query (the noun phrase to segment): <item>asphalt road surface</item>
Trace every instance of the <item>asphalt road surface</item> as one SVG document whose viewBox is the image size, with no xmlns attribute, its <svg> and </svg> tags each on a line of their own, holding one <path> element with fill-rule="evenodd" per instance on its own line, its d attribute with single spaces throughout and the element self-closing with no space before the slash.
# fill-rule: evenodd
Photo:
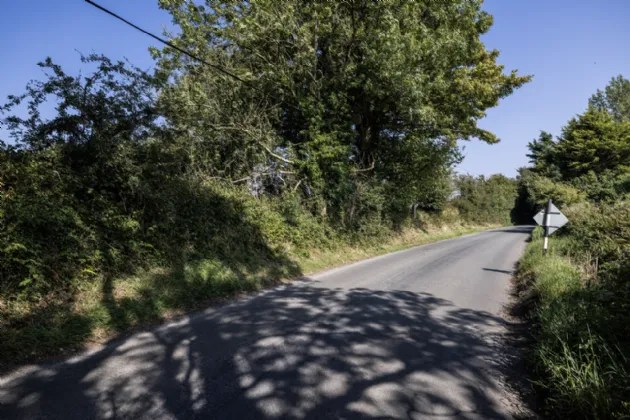
<svg viewBox="0 0 630 420">
<path fill-rule="evenodd" d="M 33 367 L 0 379 L 0 419 L 273 419 L 277 418 L 342 419 L 499 419 L 510 418 L 503 368 L 509 352 L 501 342 L 506 326 L 501 307 L 507 302 L 511 271 L 522 253 L 531 227 L 514 227 L 483 232 L 391 254 L 325 272 L 288 286 L 280 287 L 228 305 L 198 313 L 151 331 L 139 333 L 59 364 Z"/>
</svg>

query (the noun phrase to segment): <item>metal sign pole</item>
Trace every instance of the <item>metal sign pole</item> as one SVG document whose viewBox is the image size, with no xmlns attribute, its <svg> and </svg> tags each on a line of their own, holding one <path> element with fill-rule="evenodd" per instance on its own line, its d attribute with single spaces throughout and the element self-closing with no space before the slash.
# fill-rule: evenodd
<svg viewBox="0 0 630 420">
<path fill-rule="evenodd" d="M 545 232 L 544 236 L 543 255 L 546 255 L 548 248 L 550 224 L 550 220 L 552 208 L 552 201 L 553 200 L 549 199 L 546 208 L 545 212 L 544 225 Z"/>
</svg>

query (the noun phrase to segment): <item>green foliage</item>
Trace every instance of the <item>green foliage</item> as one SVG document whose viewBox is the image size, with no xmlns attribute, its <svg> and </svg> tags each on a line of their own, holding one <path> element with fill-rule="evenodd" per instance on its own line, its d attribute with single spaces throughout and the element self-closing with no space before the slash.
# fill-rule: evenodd
<svg viewBox="0 0 630 420">
<path fill-rule="evenodd" d="M 397 224 L 410 205 L 418 203 L 427 208 L 442 208 L 445 198 L 433 193 L 437 184 L 444 185 L 448 168 L 459 160 L 455 139 L 479 138 L 490 143 L 498 141 L 493 134 L 476 127 L 486 110 L 529 80 L 512 72 L 507 75 L 496 61 L 499 52 L 486 50 L 480 38 L 492 25 L 492 17 L 480 9 L 481 1 L 453 0 L 426 5 L 415 2 L 299 2 L 258 0 L 249 2 L 207 0 L 204 5 L 182 0 L 161 0 L 160 5 L 171 14 L 180 31 L 173 41 L 180 47 L 193 51 L 246 82 L 242 83 L 186 58 L 170 48 L 155 52 L 162 73 L 172 76 L 176 82 L 161 96 L 169 123 L 178 128 L 182 143 L 192 146 L 193 153 L 212 156 L 212 164 L 203 167 L 212 173 L 233 180 L 249 176 L 257 164 L 266 170 L 292 172 L 284 181 L 310 199 L 317 198 L 317 212 L 325 212 L 333 222 L 346 226 L 365 225 L 361 220 L 383 219 L 384 225 Z"/>
<path fill-rule="evenodd" d="M 6 117 L 6 123 L 18 146 L 3 146 L 0 150 L 0 177 L 2 184 L 0 235 L 0 258 L 3 270 L 0 276 L 0 289 L 6 293 L 19 288 L 40 292 L 66 287 L 69 279 L 89 277 L 104 264 L 115 271 L 141 258 L 149 247 L 138 235 L 137 205 L 142 203 L 139 196 L 139 176 L 142 170 L 137 154 L 138 148 L 152 133 L 156 116 L 152 98 L 157 82 L 145 73 L 100 56 L 81 57 L 84 63 L 98 66 L 92 77 L 70 77 L 49 59 L 39 65 L 49 72 L 45 82 L 30 82 L 25 95 L 10 97 L 10 102 L 1 109 L 6 113 L 26 100 L 30 116 L 24 119 L 14 116 Z M 38 107 L 50 96 L 57 98 L 57 116 L 47 120 L 42 118 Z"/>
<path fill-rule="evenodd" d="M 605 91 L 599 91 L 589 100 L 589 108 L 586 112 L 571 119 L 564 128 L 561 136 L 554 142 L 552 135 L 543 131 L 538 138 L 528 144 L 529 152 L 528 157 L 532 166 L 529 171 L 556 182 L 563 181 L 587 194 L 588 198 L 595 201 L 613 201 L 628 193 L 628 174 L 630 170 L 630 82 L 619 75 L 612 79 Z M 542 186 L 542 190 L 551 190 L 550 181 L 547 186 Z M 523 190 L 525 195 L 530 194 Z"/>
<path fill-rule="evenodd" d="M 582 205 L 567 209 L 567 216 L 571 218 L 571 224 L 567 226 L 567 234 L 580 239 L 581 247 L 592 259 L 598 258 L 599 278 L 612 282 L 627 283 L 629 279 L 627 276 L 630 272 L 630 212 L 630 202 L 624 201 L 619 201 L 609 204 L 596 204 L 586 203 Z"/>
<path fill-rule="evenodd" d="M 604 91 L 599 90 L 589 99 L 589 107 L 601 111 L 606 111 L 612 116 L 615 121 L 620 122 L 630 122 L 630 81 L 621 75 L 612 78 Z"/>
<path fill-rule="evenodd" d="M 218 256 L 232 265 L 247 267 L 255 261 L 284 261 L 275 248 L 285 243 L 305 244 L 304 235 L 311 235 L 315 244 L 326 245 L 334 235 L 303 208 L 298 212 L 289 204 L 301 201 L 288 192 L 275 204 L 254 198 L 245 187 L 227 187 L 185 165 L 186 159 L 163 133 L 165 129 L 156 122 L 155 102 L 151 98 L 159 86 L 159 81 L 122 63 L 114 64 L 104 57 L 90 56 L 84 60 L 98 66 L 93 76 L 81 79 L 68 76 L 49 60 L 41 66 L 52 70 L 47 81 L 31 83 L 25 96 L 14 98 L 3 110 L 8 111 L 25 99 L 29 101 L 29 119 L 10 116 L 7 120 L 18 146 L 4 146 L 0 152 L 0 178 L 2 182 L 0 245 L 0 287 L 5 297 L 20 293 L 36 298 L 52 291 L 73 290 L 80 282 L 99 276 L 111 276 L 155 264 L 171 265 L 209 256 Z M 51 120 L 42 120 L 39 113 L 44 93 L 58 97 L 59 113 Z"/>
<path fill-rule="evenodd" d="M 562 207 L 570 222 L 551 239 L 550 255 L 542 256 L 541 228 L 536 230 L 534 238 L 519 265 L 518 278 L 538 299 L 533 315 L 535 340 L 533 356 L 539 386 L 546 389 L 546 401 L 558 418 L 628 418 L 630 414 L 630 361 L 626 356 L 630 350 L 627 326 L 630 320 L 630 206 L 628 202 L 630 157 L 630 83 L 620 76 L 613 79 L 604 92 L 600 91 L 591 98 L 588 111 L 569 121 L 557 143 L 546 133 L 529 145 L 532 168 L 520 170 L 518 207 L 514 210 L 526 219 L 550 197 Z"/>
<path fill-rule="evenodd" d="M 597 174 L 592 171 L 571 180 L 570 185 L 585 193 L 589 200 L 595 202 L 613 202 L 621 199 L 622 200 L 628 197 L 630 193 L 630 173 L 618 173 L 610 170 Z"/>
<path fill-rule="evenodd" d="M 516 180 L 500 175 L 493 175 L 486 179 L 484 176 L 475 177 L 470 175 L 461 175 L 455 179 L 455 187 L 459 194 L 452 203 L 464 219 L 477 223 L 490 223 L 509 224 L 510 220 L 510 212 L 514 206 L 516 195 Z"/>
<path fill-rule="evenodd" d="M 556 147 L 557 163 L 564 179 L 571 179 L 585 174 L 591 171 L 600 174 L 606 171 L 628 172 L 630 168 L 630 122 L 619 123 L 614 120 L 611 115 L 604 111 L 591 110 L 571 120 L 564 129 Z"/>
<path fill-rule="evenodd" d="M 627 326 L 630 321 L 630 292 L 628 255 L 630 251 L 630 206 L 626 203 L 597 204 L 585 202 L 563 209 L 571 222 L 550 240 L 551 247 L 548 255 L 542 256 L 541 228 L 537 228 L 534 237 L 519 265 L 518 276 L 539 298 L 534 314 L 536 343 L 533 354 L 538 377 L 537 384 L 548 391 L 547 401 L 559 419 L 568 416 L 583 418 L 622 418 L 630 414 L 630 384 L 628 377 L 630 362 L 624 355 L 628 353 Z"/>
<path fill-rule="evenodd" d="M 544 131 L 541 131 L 538 139 L 535 139 L 527 145 L 530 152 L 527 156 L 530 160 L 530 163 L 533 165 L 530 170 L 540 175 L 548 177 L 556 180 L 560 178 L 559 169 L 556 160 L 555 151 L 556 145 L 551 134 Z"/>
<path fill-rule="evenodd" d="M 560 182 L 556 182 L 548 178 L 532 172 L 526 172 L 519 178 L 519 183 L 523 186 L 522 190 L 526 196 L 524 199 L 530 202 L 532 206 L 538 209 L 542 208 L 550 197 L 557 206 L 567 206 L 581 202 L 586 199 L 586 194 L 568 184 Z"/>
<path fill-rule="evenodd" d="M 540 138 L 529 144 L 531 162 L 533 167 L 520 170 L 517 204 L 513 213 L 514 219 L 522 223 L 529 223 L 537 208 L 541 208 L 549 198 L 561 206 L 568 206 L 588 199 L 595 202 L 612 202 L 625 199 L 630 192 L 630 126 L 628 122 L 615 122 L 607 112 L 592 109 L 572 120 L 564 129 L 562 137 L 555 143 L 548 133 L 542 132 Z"/>
</svg>

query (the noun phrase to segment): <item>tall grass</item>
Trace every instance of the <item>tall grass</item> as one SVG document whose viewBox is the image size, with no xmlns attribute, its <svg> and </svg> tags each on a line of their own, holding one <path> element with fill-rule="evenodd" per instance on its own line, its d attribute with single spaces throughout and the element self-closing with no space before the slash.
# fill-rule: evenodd
<svg viewBox="0 0 630 420">
<path fill-rule="evenodd" d="M 558 417 L 563 417 L 569 414 L 576 417 L 592 419 L 599 418 L 627 418 L 629 406 L 627 400 L 620 399 L 620 394 L 627 393 L 627 360 L 619 348 L 613 348 L 598 336 L 593 336 L 587 328 L 588 334 L 577 347 L 558 335 L 554 344 L 545 339 L 538 346 L 535 354 L 539 364 L 545 368 L 547 377 L 538 382 L 551 391 L 548 401 L 556 408 Z"/>
<path fill-rule="evenodd" d="M 532 356 L 536 377 L 536 384 L 545 391 L 547 403 L 552 413 L 558 418 L 583 418 L 587 419 L 630 418 L 630 365 L 625 355 L 630 349 L 627 338 L 630 315 L 621 308 L 627 308 L 628 296 L 626 289 L 613 289 L 611 284 L 598 282 L 593 276 L 594 271 L 590 267 L 591 262 L 579 239 L 573 236 L 552 237 L 549 254 L 542 256 L 542 231 L 538 228 L 519 265 L 518 278 L 537 299 L 537 304 L 532 314 L 533 319 L 535 343 Z"/>
</svg>

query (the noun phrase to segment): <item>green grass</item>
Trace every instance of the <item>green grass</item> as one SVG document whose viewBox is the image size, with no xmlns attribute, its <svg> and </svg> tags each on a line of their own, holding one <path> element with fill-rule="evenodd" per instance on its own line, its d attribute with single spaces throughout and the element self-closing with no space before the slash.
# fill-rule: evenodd
<svg viewBox="0 0 630 420">
<path fill-rule="evenodd" d="M 281 282 L 328 268 L 391 252 L 483 230 L 494 226 L 469 226 L 454 224 L 451 228 L 408 229 L 384 242 L 367 245 L 344 245 L 328 250 L 312 250 L 306 255 L 299 253 L 290 262 L 277 258 L 268 258 L 262 261 L 255 255 L 231 260 L 227 258 L 210 258 L 187 262 L 178 267 L 158 267 L 148 270 L 137 270 L 136 275 L 119 278 L 100 278 L 80 284 L 74 293 L 59 293 L 36 302 L 18 299 L 0 304 L 0 368 L 7 368 L 11 365 L 65 355 L 142 327 L 150 326 L 182 314 Z"/>
<path fill-rule="evenodd" d="M 630 405 L 619 397 L 627 396 L 627 382 L 628 374 L 626 357 L 616 348 L 612 348 L 599 337 L 592 335 L 587 328 L 585 336 L 577 347 L 558 337 L 555 343 L 544 340 L 538 344 L 535 355 L 539 364 L 546 369 L 545 377 L 539 380 L 539 384 L 551 391 L 548 400 L 550 407 L 556 410 L 555 415 L 561 418 L 569 416 L 588 419 L 605 418 L 627 418 Z"/>
<path fill-rule="evenodd" d="M 337 249 L 312 252 L 308 257 L 299 259 L 299 264 L 304 274 L 311 274 L 325 269 L 339 266 L 369 258 L 418 246 L 485 230 L 499 226 L 495 225 L 476 226 L 456 225 L 450 227 L 436 228 L 426 231 L 418 229 L 408 229 L 388 241 L 364 246 L 345 246 Z"/>
<path fill-rule="evenodd" d="M 534 343 L 532 354 L 535 382 L 544 393 L 548 411 L 556 418 L 630 418 L 630 398 L 629 363 L 625 356 L 630 348 L 627 342 L 628 325 L 630 318 L 627 310 L 628 294 L 626 289 L 611 289 L 610 285 L 598 283 L 591 277 L 587 259 L 579 251 L 579 239 L 568 237 L 552 237 L 550 241 L 550 253 L 543 257 L 541 232 L 538 228 L 519 265 L 517 278 L 538 301 L 532 312 Z"/>
<path fill-rule="evenodd" d="M 267 279 L 278 279 L 279 273 L 272 273 L 274 267 L 251 274 L 245 270 L 238 273 L 217 260 L 201 260 L 186 264 L 181 268 L 156 268 L 149 270 L 140 270 L 133 276 L 109 280 L 102 279 L 82 285 L 73 296 L 56 296 L 50 300 L 37 303 L 16 300 L 1 312 L 6 316 L 1 322 L 0 362 L 22 362 L 74 351 L 80 349 L 89 343 L 100 343 L 119 334 L 127 332 L 144 325 L 149 325 L 237 294 L 255 290 L 263 286 Z M 285 272 L 286 277 L 292 273 Z"/>
</svg>

